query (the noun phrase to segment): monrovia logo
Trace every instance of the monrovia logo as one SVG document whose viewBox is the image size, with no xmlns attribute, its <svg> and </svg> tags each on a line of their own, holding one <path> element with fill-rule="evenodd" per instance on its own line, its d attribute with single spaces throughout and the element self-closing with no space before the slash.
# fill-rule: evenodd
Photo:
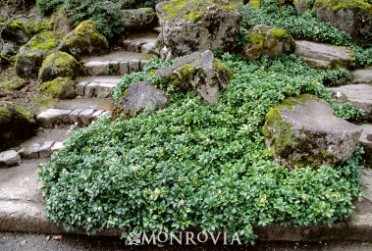
<svg viewBox="0 0 372 251">
<path fill-rule="evenodd" d="M 231 236 L 224 232 L 210 233 L 212 232 L 200 232 L 198 233 L 187 231 L 176 234 L 170 233 L 154 232 L 150 233 L 137 233 L 133 232 L 127 237 L 126 241 L 126 245 L 160 245 L 164 244 L 173 245 L 196 245 L 208 242 L 211 242 L 215 245 L 219 244 L 226 245 L 241 245 L 243 244 L 240 239 L 238 234 L 236 233 Z"/>
</svg>

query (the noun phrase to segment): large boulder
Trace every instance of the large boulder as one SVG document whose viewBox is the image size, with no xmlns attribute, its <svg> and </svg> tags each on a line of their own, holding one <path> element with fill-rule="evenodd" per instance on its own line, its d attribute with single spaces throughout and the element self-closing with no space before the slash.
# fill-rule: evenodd
<svg viewBox="0 0 372 251">
<path fill-rule="evenodd" d="M 0 102 L 0 151 L 5 150 L 8 148 L 16 145 L 22 141 L 32 136 L 36 133 L 37 125 L 33 115 L 29 113 L 21 108 L 17 106 L 7 102 Z"/>
<path fill-rule="evenodd" d="M 25 78 L 36 78 L 38 74 L 41 65 L 45 57 L 51 53 L 56 50 L 59 44 L 59 41 L 55 39 L 52 32 L 43 32 L 39 34 L 31 38 L 31 39 L 28 43 L 21 47 L 19 53 L 16 58 L 15 68 L 18 76 Z"/>
<path fill-rule="evenodd" d="M 354 41 L 360 42 L 363 44 L 370 44 L 372 37 L 372 4 L 366 0 L 316 0 L 315 5 L 315 9 L 316 17 L 322 20 L 330 23 L 339 29 L 351 35 Z"/>
<path fill-rule="evenodd" d="M 137 32 L 139 31 L 150 30 L 158 25 L 158 20 L 156 12 L 151 8 L 141 8 L 137 9 L 131 9 L 121 10 L 124 21 L 124 25 L 125 31 Z"/>
<path fill-rule="evenodd" d="M 193 52 L 201 52 L 209 49 L 218 48 L 228 51 L 232 51 L 236 49 L 239 36 L 239 30 L 241 19 L 238 9 L 238 5 L 243 3 L 241 0 L 233 0 L 229 1 L 219 0 L 191 1 L 179 0 L 172 0 L 159 3 L 155 6 L 161 26 L 161 32 L 158 43 L 164 46 L 162 53 L 163 57 L 182 56 L 187 55 Z"/>
<path fill-rule="evenodd" d="M 169 99 L 168 95 L 164 92 L 158 89 L 148 82 L 142 81 L 129 86 L 123 99 L 120 106 L 122 110 L 122 113 L 128 116 L 135 116 L 145 110 L 150 110 L 154 111 L 165 108 L 169 104 Z"/>
<path fill-rule="evenodd" d="M 286 54 L 293 53 L 296 47 L 295 45 L 295 41 L 289 32 L 281 28 L 272 27 L 264 25 L 255 25 L 248 33 L 248 41 L 245 45 L 243 51 L 242 56 L 247 59 L 257 59 L 263 55 L 267 55 L 270 57 L 274 57 L 278 55 L 286 53 Z"/>
<path fill-rule="evenodd" d="M 330 105 L 314 96 L 310 95 L 302 95 L 297 97 L 284 100 L 280 105 L 271 109 L 266 116 L 266 121 L 263 130 L 267 145 L 273 150 L 276 161 L 290 168 L 310 166 L 316 168 L 322 165 L 334 166 L 342 163 L 352 156 L 358 145 L 358 141 L 362 130 L 361 128 L 335 116 Z"/>
<path fill-rule="evenodd" d="M 192 90 L 204 100 L 208 104 L 217 102 L 221 91 L 225 89 L 229 81 L 232 77 L 232 74 L 228 68 L 222 64 L 219 60 L 215 59 L 211 51 L 208 50 L 202 53 L 196 52 L 187 56 L 183 57 L 171 66 L 163 69 L 159 69 L 158 72 L 159 77 L 167 83 L 177 89 L 183 91 L 188 91 Z"/>
<path fill-rule="evenodd" d="M 352 83 L 355 84 L 365 84 L 372 85 L 372 68 L 368 69 L 361 69 L 355 70 L 351 72 Z"/>
<path fill-rule="evenodd" d="M 82 22 L 72 31 L 67 35 L 63 38 L 64 45 L 64 49 L 72 55 L 78 58 L 85 56 L 98 55 L 108 52 L 109 48 L 107 39 L 101 34 L 98 31 L 95 24 L 91 20 L 87 20 Z"/>
<path fill-rule="evenodd" d="M 40 85 L 37 90 L 41 93 L 53 98 L 64 99 L 69 99 L 74 98 L 77 96 L 76 89 L 76 82 L 73 80 L 69 78 L 61 77 L 56 78 L 56 79 L 42 83 Z"/>
<path fill-rule="evenodd" d="M 64 52 L 57 52 L 51 54 L 47 56 L 43 62 L 39 72 L 39 80 L 41 83 L 52 80 L 59 77 L 66 77 L 71 79 L 75 79 L 77 77 L 82 73 L 82 69 L 80 65 L 74 57 Z"/>
</svg>

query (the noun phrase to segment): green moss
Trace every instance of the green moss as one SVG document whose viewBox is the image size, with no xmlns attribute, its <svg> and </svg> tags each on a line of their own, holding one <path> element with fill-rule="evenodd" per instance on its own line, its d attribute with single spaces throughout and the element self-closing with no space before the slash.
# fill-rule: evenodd
<svg viewBox="0 0 372 251">
<path fill-rule="evenodd" d="M 202 18 L 206 11 L 207 7 L 216 7 L 224 9 L 229 11 L 237 9 L 238 5 L 243 3 L 243 1 L 239 0 L 224 1 L 220 0 L 207 0 L 203 1 L 195 0 L 171 0 L 163 5 L 163 9 L 168 13 L 162 18 L 166 19 L 181 18 L 192 21 L 192 22 L 196 22 Z"/>
<path fill-rule="evenodd" d="M 155 11 L 151 8 L 139 8 L 138 11 L 142 12 L 147 15 L 150 16 L 157 16 Z"/>
<path fill-rule="evenodd" d="M 251 8 L 258 9 L 261 7 L 261 0 L 250 0 L 249 5 Z"/>
<path fill-rule="evenodd" d="M 99 33 L 96 27 L 95 23 L 90 20 L 87 20 L 82 22 L 72 31 L 66 36 L 63 40 L 70 51 L 73 55 L 78 56 L 89 55 L 93 53 L 97 53 L 99 54 L 108 50 L 109 44 L 107 40 L 103 35 Z"/>
<path fill-rule="evenodd" d="M 54 19 L 50 17 L 45 17 L 41 20 L 35 21 L 34 19 L 30 19 L 26 24 L 26 25 L 32 34 L 36 34 L 47 31 L 52 31 L 53 23 L 54 23 Z"/>
<path fill-rule="evenodd" d="M 35 97 L 30 100 L 30 103 L 31 101 L 33 107 L 34 107 L 39 111 L 41 111 L 54 107 L 54 106 L 57 101 L 55 98 L 47 97 Z"/>
<path fill-rule="evenodd" d="M 275 38 L 281 39 L 282 38 L 286 38 L 290 37 L 289 33 L 285 29 L 279 28 L 273 28 L 270 33 L 272 37 L 273 36 Z"/>
<path fill-rule="evenodd" d="M 55 98 L 66 98 L 75 96 L 75 92 L 76 86 L 75 81 L 72 80 L 68 78 L 56 78 L 54 80 L 42 83 L 38 88 L 38 92 L 39 92 L 48 96 L 48 97 Z"/>
<path fill-rule="evenodd" d="M 353 9 L 358 8 L 366 10 L 371 16 L 372 14 L 372 5 L 364 0 L 318 0 L 315 2 L 315 6 L 318 7 L 331 10 L 334 12 L 341 10 Z"/>
<path fill-rule="evenodd" d="M 40 69 L 39 74 L 39 81 L 44 82 L 49 81 L 58 77 L 66 77 L 74 79 L 81 73 L 81 69 L 79 64 L 76 59 L 72 56 L 66 53 L 62 52 L 58 52 L 51 54 L 45 58 Z"/>
<path fill-rule="evenodd" d="M 0 91 L 7 91 L 18 90 L 25 86 L 28 82 L 27 80 L 20 78 L 16 75 L 15 69 L 12 67 L 9 68 L 4 70 L 3 70 L 0 75 Z"/>
<path fill-rule="evenodd" d="M 51 50 L 57 47 L 59 43 L 58 42 L 54 37 L 54 35 L 52 32 L 48 31 L 47 32 L 43 32 L 34 36 L 30 41 L 30 43 L 32 50 L 50 51 Z"/>
<path fill-rule="evenodd" d="M 20 30 L 26 35 L 29 37 L 31 37 L 31 34 L 27 27 L 20 21 L 17 19 L 16 19 L 12 21 L 8 24 L 8 28 L 9 28 L 14 31 L 19 30 Z"/>
</svg>

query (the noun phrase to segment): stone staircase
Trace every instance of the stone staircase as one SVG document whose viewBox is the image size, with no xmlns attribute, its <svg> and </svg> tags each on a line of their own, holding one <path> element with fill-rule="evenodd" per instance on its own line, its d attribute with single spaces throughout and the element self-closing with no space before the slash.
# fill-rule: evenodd
<svg viewBox="0 0 372 251">
<path fill-rule="evenodd" d="M 57 126 L 68 124 L 74 124 L 80 126 L 87 126 L 101 116 L 111 116 L 113 100 L 112 99 L 112 92 L 116 86 L 121 80 L 121 76 L 135 72 L 141 71 L 148 61 L 149 57 L 158 35 L 155 33 L 146 33 L 129 36 L 123 43 L 123 50 L 112 52 L 108 54 L 86 58 L 82 60 L 83 68 L 87 76 L 79 78 L 76 89 L 78 96 L 75 100 L 65 100 L 57 103 L 57 107 L 44 111 L 37 115 L 37 119 L 42 128 L 53 128 Z M 107 105 L 103 108 L 96 105 L 96 100 L 104 99 L 106 103 L 111 103 L 111 105 Z"/>
</svg>

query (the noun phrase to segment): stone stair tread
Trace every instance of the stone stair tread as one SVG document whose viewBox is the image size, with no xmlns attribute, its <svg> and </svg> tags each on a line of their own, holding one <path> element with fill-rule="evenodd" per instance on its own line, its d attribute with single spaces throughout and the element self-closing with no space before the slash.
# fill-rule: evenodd
<svg viewBox="0 0 372 251">
<path fill-rule="evenodd" d="M 147 60 L 149 59 L 149 55 L 141 53 L 125 51 L 117 51 L 109 54 L 98 56 L 91 57 L 83 59 L 83 61 L 82 61 L 85 65 L 90 64 L 97 62 L 128 62 L 135 59 L 140 60 Z"/>
<path fill-rule="evenodd" d="M 372 68 L 368 68 L 364 69 L 358 69 L 351 72 L 352 82 L 354 84 L 368 84 L 372 85 Z"/>
<path fill-rule="evenodd" d="M 354 52 L 349 48 L 340 46 L 336 46 L 327 44 L 318 43 L 302 40 L 297 40 L 296 43 L 296 51 L 298 55 L 302 58 L 308 59 L 312 59 L 329 62 L 329 64 L 344 65 L 350 65 L 354 58 Z M 318 67 L 322 67 L 321 65 Z"/>
<path fill-rule="evenodd" d="M 74 99 L 64 100 L 60 100 L 56 103 L 55 108 L 58 109 L 69 110 L 73 110 L 77 108 L 86 109 L 107 110 L 112 110 L 113 108 L 113 100 L 109 98 L 97 98 L 89 99 L 78 97 Z"/>
</svg>

